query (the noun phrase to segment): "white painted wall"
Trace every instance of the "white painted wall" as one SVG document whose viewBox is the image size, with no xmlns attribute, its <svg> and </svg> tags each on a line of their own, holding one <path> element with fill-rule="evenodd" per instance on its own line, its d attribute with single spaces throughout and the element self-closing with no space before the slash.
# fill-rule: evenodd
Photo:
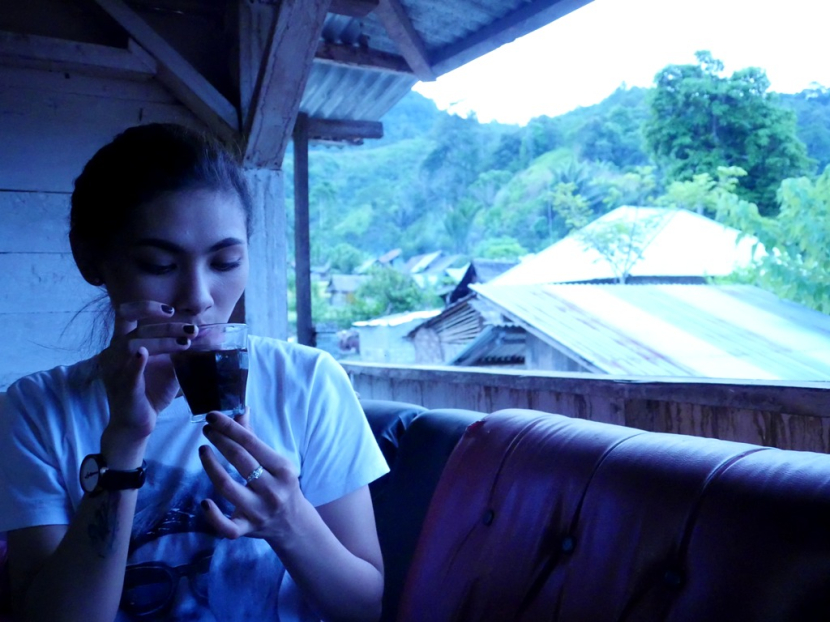
<svg viewBox="0 0 830 622">
<path fill-rule="evenodd" d="M 95 313 L 81 309 L 101 292 L 83 281 L 73 264 L 67 239 L 69 202 L 73 181 L 91 155 L 123 129 L 136 124 L 157 121 L 174 121 L 198 127 L 198 121 L 162 87 L 154 82 L 132 82 L 45 71 L 0 67 L 0 331 L 0 391 L 21 375 L 63 364 L 70 364 L 90 355 L 94 349 L 88 342 Z"/>
</svg>

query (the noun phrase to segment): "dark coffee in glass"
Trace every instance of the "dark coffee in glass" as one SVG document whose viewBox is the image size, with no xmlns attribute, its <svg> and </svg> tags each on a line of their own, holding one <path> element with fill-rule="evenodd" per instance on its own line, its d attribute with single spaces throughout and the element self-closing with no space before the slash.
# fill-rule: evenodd
<svg viewBox="0 0 830 622">
<path fill-rule="evenodd" d="M 171 356 L 180 386 L 193 415 L 192 421 L 203 421 L 209 411 L 219 411 L 229 416 L 237 416 L 244 413 L 248 372 L 247 327 L 242 324 L 219 324 L 201 326 L 189 349 Z"/>
</svg>

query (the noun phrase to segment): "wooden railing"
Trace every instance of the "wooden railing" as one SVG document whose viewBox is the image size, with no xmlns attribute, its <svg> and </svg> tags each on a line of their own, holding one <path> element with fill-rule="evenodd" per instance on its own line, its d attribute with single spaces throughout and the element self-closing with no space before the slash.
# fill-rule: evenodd
<svg viewBox="0 0 830 622">
<path fill-rule="evenodd" d="M 830 383 L 761 382 L 679 378 L 614 377 L 578 373 L 500 370 L 496 372 L 473 368 L 386 365 L 344 362 L 343 366 L 350 376 L 355 389 L 363 398 L 405 401 L 431 408 L 461 408 L 486 412 L 507 408 L 528 408 L 655 431 L 695 435 L 783 448 L 830 453 Z"/>
</svg>

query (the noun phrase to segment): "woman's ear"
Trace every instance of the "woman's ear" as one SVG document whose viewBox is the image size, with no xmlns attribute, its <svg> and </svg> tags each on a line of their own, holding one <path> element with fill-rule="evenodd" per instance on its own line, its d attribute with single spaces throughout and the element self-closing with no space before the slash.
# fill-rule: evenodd
<svg viewBox="0 0 830 622">
<path fill-rule="evenodd" d="M 98 267 L 98 263 L 99 257 L 89 246 L 78 238 L 74 231 L 71 231 L 69 237 L 73 258 L 83 278 L 89 283 L 97 287 L 104 284 L 104 280 Z"/>
</svg>

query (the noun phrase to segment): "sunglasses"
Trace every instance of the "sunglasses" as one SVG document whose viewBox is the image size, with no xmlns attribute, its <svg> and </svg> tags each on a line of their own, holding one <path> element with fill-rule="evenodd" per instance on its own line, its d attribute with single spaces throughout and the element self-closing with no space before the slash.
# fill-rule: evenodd
<svg viewBox="0 0 830 622">
<path fill-rule="evenodd" d="M 180 580 L 187 576 L 190 589 L 199 604 L 207 604 L 208 574 L 214 550 L 205 550 L 196 554 L 190 563 L 174 567 L 158 562 L 149 562 L 128 566 L 126 570 L 120 606 L 121 610 L 134 617 L 141 618 L 164 614 L 171 608 Z"/>
</svg>

